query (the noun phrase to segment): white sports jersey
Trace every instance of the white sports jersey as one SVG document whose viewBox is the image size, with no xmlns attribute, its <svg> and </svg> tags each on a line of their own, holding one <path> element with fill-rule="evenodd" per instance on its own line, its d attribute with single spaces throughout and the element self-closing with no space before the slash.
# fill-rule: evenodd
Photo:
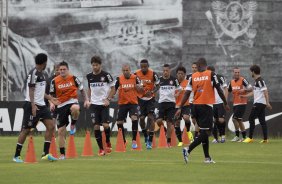
<svg viewBox="0 0 282 184">
<path fill-rule="evenodd" d="M 194 97 L 194 93 L 192 90 L 189 97 L 189 103 L 192 104 L 193 102 Z M 186 79 L 189 81 L 192 76 L 192 73 L 190 73 L 190 74 L 186 76 Z M 186 90 L 186 89 L 185 88 L 185 90 Z"/>
<path fill-rule="evenodd" d="M 162 78 L 164 77 L 160 77 L 160 81 L 159 98 L 159 103 L 166 102 L 174 102 L 175 104 L 175 90 L 181 90 L 181 86 L 179 85 L 179 81 L 175 78 L 171 76 L 167 79 Z"/>
<path fill-rule="evenodd" d="M 266 104 L 266 100 L 265 98 L 264 91 L 268 90 L 267 89 L 267 88 L 264 81 L 260 76 L 259 78 L 255 80 L 255 83 L 253 87 L 254 97 L 254 103 L 259 103 Z"/>
<path fill-rule="evenodd" d="M 25 101 L 29 101 L 30 103 L 29 88 L 31 87 L 35 87 L 34 96 L 34 103 L 37 105 L 42 106 L 46 105 L 44 99 L 45 92 L 46 88 L 46 81 L 48 77 L 47 73 L 44 71 L 40 72 L 35 68 L 34 68 L 29 72 L 27 80 L 26 94 Z"/>
<path fill-rule="evenodd" d="M 92 73 L 87 74 L 88 86 L 91 91 L 91 104 L 99 105 L 103 105 L 104 104 L 103 100 L 107 98 L 109 94 L 110 90 L 111 87 L 116 85 L 111 75 L 108 73 L 104 71 L 101 71 L 100 73 L 96 75 Z"/>
<path fill-rule="evenodd" d="M 217 74 L 217 77 L 220 84 L 220 86 L 223 92 L 224 92 L 224 88 L 228 87 L 227 86 L 225 78 L 221 75 Z M 216 89 L 217 88 L 214 88 L 215 94 L 215 104 L 219 104 L 223 103 L 223 102 L 218 93 Z"/>
</svg>

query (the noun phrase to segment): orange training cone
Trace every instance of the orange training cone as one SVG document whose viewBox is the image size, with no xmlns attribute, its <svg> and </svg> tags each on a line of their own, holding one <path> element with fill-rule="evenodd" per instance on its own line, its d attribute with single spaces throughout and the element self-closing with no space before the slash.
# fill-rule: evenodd
<svg viewBox="0 0 282 184">
<path fill-rule="evenodd" d="M 155 134 L 154 132 L 152 143 L 152 148 L 157 148 L 156 139 Z"/>
<path fill-rule="evenodd" d="M 176 147 L 177 145 L 176 135 L 174 126 L 172 124 L 171 131 L 171 145 L 172 147 Z"/>
<path fill-rule="evenodd" d="M 87 129 L 84 143 L 83 151 L 81 156 L 91 156 L 95 155 L 93 153 L 91 140 L 91 136 L 89 131 Z"/>
<path fill-rule="evenodd" d="M 116 149 L 115 152 L 126 152 L 125 146 L 123 138 L 122 131 L 123 130 L 119 129 L 118 132 L 116 145 Z"/>
<path fill-rule="evenodd" d="M 36 158 L 34 146 L 33 138 L 34 137 L 30 136 L 28 144 L 28 146 L 25 159 L 25 163 L 37 163 Z"/>
<path fill-rule="evenodd" d="M 159 137 L 158 148 L 167 148 L 167 142 L 165 133 L 163 124 L 160 129 L 160 133 Z"/>
<path fill-rule="evenodd" d="M 136 149 L 133 149 L 131 150 L 142 151 L 142 144 L 141 143 L 139 131 L 137 131 L 136 139 L 137 147 Z"/>
<path fill-rule="evenodd" d="M 188 144 L 189 146 L 190 141 L 189 141 L 186 127 L 184 127 L 182 135 L 182 139 L 183 145 L 187 146 Z"/>
<path fill-rule="evenodd" d="M 66 158 L 76 158 L 77 156 L 77 155 L 74 139 L 74 135 L 70 135 L 68 145 L 66 154 Z"/>
<path fill-rule="evenodd" d="M 51 140 L 51 144 L 49 149 L 49 153 L 50 153 L 56 158 L 58 158 L 57 149 L 55 135 L 53 135 Z"/>
</svg>

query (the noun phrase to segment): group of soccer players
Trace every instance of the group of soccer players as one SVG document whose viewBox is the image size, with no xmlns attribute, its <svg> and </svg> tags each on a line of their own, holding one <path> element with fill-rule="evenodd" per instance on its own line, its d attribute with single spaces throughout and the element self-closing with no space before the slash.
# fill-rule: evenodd
<svg viewBox="0 0 282 184">
<path fill-rule="evenodd" d="M 124 143 L 127 144 L 123 125 L 128 115 L 132 122 L 132 149 L 138 149 L 136 139 L 139 123 L 145 139 L 146 149 L 152 149 L 152 143 L 156 126 L 163 126 L 166 121 L 166 129 L 167 145 L 171 148 L 171 134 L 173 125 L 179 142 L 178 146 L 183 146 L 180 126 L 180 122 L 183 118 L 187 131 L 187 135 L 192 143 L 183 149 L 184 160 L 188 162 L 188 156 L 195 147 L 202 143 L 205 157 L 205 163 L 214 163 L 209 154 L 209 136 L 213 131 L 214 143 L 219 142 L 217 131 L 219 132 L 220 142 L 225 142 L 225 110 L 230 110 L 227 103 L 228 93 L 232 93 L 234 114 L 233 119 L 236 130 L 236 135 L 231 141 L 253 142 L 253 134 L 255 126 L 254 119 L 259 118 L 263 131 L 264 138 L 262 142 L 267 143 L 267 127 L 265 121 L 265 107 L 271 108 L 265 83 L 260 76 L 260 67 L 254 64 L 250 69 L 256 84 L 252 87 L 245 78 L 241 77 L 239 68 L 235 68 L 233 80 L 227 85 L 223 76 L 216 74 L 213 66 L 207 66 L 207 61 L 203 58 L 192 64 L 192 73 L 187 75 L 185 67 L 181 66 L 176 69 L 176 77 L 171 76 L 171 69 L 169 64 L 163 65 L 163 71 L 161 77 L 149 67 L 149 63 L 147 59 L 140 60 L 140 69 L 133 73 L 129 64 L 122 64 L 122 72 L 115 80 L 110 73 L 102 70 L 102 59 L 98 56 L 92 56 L 91 61 L 92 71 L 86 75 L 88 86 L 87 92 L 78 78 L 70 73 L 68 63 L 63 61 L 56 65 L 54 75 L 49 78 L 44 70 L 47 63 L 47 55 L 42 53 L 35 57 L 35 68 L 31 70 L 28 76 L 22 130 L 19 136 L 13 161 L 20 163 L 23 161 L 20 155 L 22 147 L 29 132 L 36 127 L 40 119 L 46 127 L 46 131 L 42 159 L 53 161 L 58 160 L 49 153 L 51 139 L 57 124 L 60 153 L 59 159 L 65 159 L 65 151 L 66 127 L 71 123 L 71 135 L 76 132 L 76 122 L 79 116 L 80 110 L 77 91 L 80 91 L 84 99 L 84 107 L 89 109 L 92 122 L 94 126 L 94 133 L 99 149 L 98 155 L 102 156 L 111 152 L 112 146 L 110 141 L 109 106 L 116 93 L 118 93 L 118 111 L 116 120 L 117 127 L 122 130 Z M 254 95 L 254 105 L 249 119 L 250 125 L 250 134 L 247 139 L 242 119 L 246 107 L 247 97 Z M 100 126 L 104 127 L 106 138 L 106 149 L 103 148 Z M 191 124 L 190 117 L 195 127 L 195 138 L 190 131 Z M 244 139 L 239 139 L 239 127 Z M 157 106 L 154 97 L 158 96 Z M 69 115 L 72 119 L 69 123 Z"/>
</svg>

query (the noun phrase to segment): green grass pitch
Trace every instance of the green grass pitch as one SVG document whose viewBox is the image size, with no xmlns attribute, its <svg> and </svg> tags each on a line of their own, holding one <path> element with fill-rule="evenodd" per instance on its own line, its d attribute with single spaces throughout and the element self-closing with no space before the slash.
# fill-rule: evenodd
<svg viewBox="0 0 282 184">
<path fill-rule="evenodd" d="M 228 142 L 224 144 L 210 144 L 210 154 L 217 164 L 203 164 L 203 158 L 202 147 L 200 146 L 195 149 L 190 156 L 189 164 L 184 164 L 182 156 L 182 149 L 178 147 L 167 149 L 160 149 L 146 150 L 143 144 L 143 151 L 131 151 L 129 146 L 126 153 L 115 153 L 114 151 L 109 155 L 102 157 L 97 156 L 98 148 L 95 140 L 92 135 L 92 144 L 95 155 L 92 157 L 84 157 L 80 156 L 75 159 L 71 159 L 55 162 L 41 161 L 40 158 L 43 146 L 43 136 L 36 136 L 34 139 L 37 159 L 39 163 L 33 164 L 21 164 L 13 163 L 12 159 L 17 141 L 17 137 L 13 136 L 4 136 L 0 137 L 0 184 L 17 183 L 28 184 L 86 184 L 90 183 L 105 184 L 110 183 L 133 184 L 152 184 L 175 183 L 179 184 L 196 183 L 194 184 L 203 183 L 207 184 L 211 183 L 238 184 L 259 184 L 257 183 L 268 184 L 282 184 L 282 139 L 276 139 L 272 140 L 267 144 L 259 144 L 257 139 L 256 143 L 249 144 Z M 78 154 L 81 155 L 84 142 L 84 137 L 75 137 L 76 147 Z M 24 159 L 28 141 L 26 141 L 21 154 Z M 112 143 L 115 143 L 116 139 L 112 137 Z"/>
</svg>

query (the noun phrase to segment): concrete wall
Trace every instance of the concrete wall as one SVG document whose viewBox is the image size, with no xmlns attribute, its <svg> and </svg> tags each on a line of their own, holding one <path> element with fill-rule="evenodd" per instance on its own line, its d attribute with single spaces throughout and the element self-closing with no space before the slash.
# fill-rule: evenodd
<svg viewBox="0 0 282 184">
<path fill-rule="evenodd" d="M 270 97 L 271 101 L 282 101 L 282 96 L 279 94 L 282 89 L 282 67 L 282 58 L 281 60 L 282 52 L 282 0 L 256 0 L 257 7 L 254 11 L 253 22 L 248 31 L 253 34 L 253 39 L 251 34 L 245 34 L 234 39 L 225 34 L 221 37 L 221 41 L 228 55 L 225 55 L 222 48 L 216 44 L 215 32 L 210 21 L 206 17 L 205 12 L 209 10 L 211 11 L 213 18 L 213 22 L 217 31 L 222 32 L 221 27 L 217 24 L 215 12 L 211 4 L 215 1 L 201 0 L 183 0 L 183 53 L 182 62 L 186 67 L 190 67 L 192 62 L 201 57 L 205 57 L 210 65 L 216 66 L 217 72 L 223 74 L 230 80 L 232 76 L 232 68 L 236 66 L 240 67 L 242 75 L 246 76 L 252 83 L 253 81 L 250 77 L 249 70 L 249 66 L 253 64 L 258 64 L 262 69 L 262 75 L 265 80 L 270 92 Z M 237 1 L 241 6 L 246 5 L 250 1 L 245 0 Z M 226 3 L 225 6 L 235 1 L 222 0 L 221 2 Z M 230 12 L 230 7 L 226 12 Z M 247 12 L 248 8 L 243 11 Z"/>
</svg>

